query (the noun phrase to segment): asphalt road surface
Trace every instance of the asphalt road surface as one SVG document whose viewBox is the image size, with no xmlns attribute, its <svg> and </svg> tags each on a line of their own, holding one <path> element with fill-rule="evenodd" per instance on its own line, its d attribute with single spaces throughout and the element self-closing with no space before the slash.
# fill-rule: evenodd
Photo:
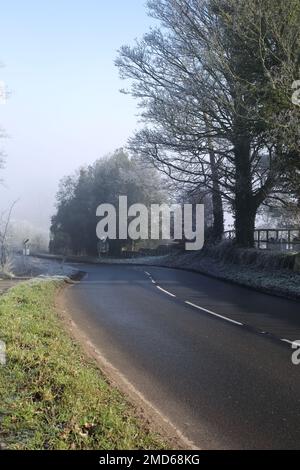
<svg viewBox="0 0 300 470">
<path fill-rule="evenodd" d="M 300 449 L 300 366 L 293 365 L 291 358 L 294 351 L 288 341 L 300 340 L 300 315 L 299 302 L 280 299 L 194 273 L 170 269 L 134 266 L 103 266 L 81 266 L 88 273 L 85 279 L 66 291 L 66 299 L 74 320 L 112 365 L 116 368 L 158 409 L 189 439 L 202 449 Z"/>
</svg>

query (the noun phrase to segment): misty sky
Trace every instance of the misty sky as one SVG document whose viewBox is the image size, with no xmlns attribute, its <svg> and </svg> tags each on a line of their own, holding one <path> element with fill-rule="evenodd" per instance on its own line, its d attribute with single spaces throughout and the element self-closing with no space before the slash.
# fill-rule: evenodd
<svg viewBox="0 0 300 470">
<path fill-rule="evenodd" d="M 132 44 L 135 38 L 147 31 L 151 21 L 147 16 L 143 0 L 12 0 L 1 4 L 0 31 L 0 60 L 4 67 L 0 69 L 0 81 L 4 81 L 11 94 L 6 104 L 0 106 L 0 125 L 10 137 L 1 141 L 1 146 L 7 154 L 5 170 L 0 173 L 5 182 L 0 187 L 0 209 L 4 210 L 11 201 L 21 198 L 14 212 L 14 219 L 26 220 L 43 228 L 48 228 L 53 210 L 54 197 L 60 177 L 73 172 L 80 165 L 89 163 L 123 145 L 134 130 L 138 119 L 136 104 L 132 99 L 119 93 L 119 89 L 126 85 L 118 78 L 118 71 L 114 65 L 118 47 L 125 43 Z"/>
</svg>

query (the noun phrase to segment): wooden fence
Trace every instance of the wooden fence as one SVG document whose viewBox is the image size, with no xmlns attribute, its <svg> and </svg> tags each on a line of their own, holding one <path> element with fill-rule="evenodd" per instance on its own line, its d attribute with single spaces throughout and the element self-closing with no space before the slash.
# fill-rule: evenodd
<svg viewBox="0 0 300 470">
<path fill-rule="evenodd" d="M 255 246 L 260 249 L 270 249 L 284 251 L 300 251 L 300 229 L 256 229 L 254 233 L 255 242 Z M 226 239 L 235 239 L 235 230 L 230 231 L 226 231 L 224 235 Z"/>
</svg>

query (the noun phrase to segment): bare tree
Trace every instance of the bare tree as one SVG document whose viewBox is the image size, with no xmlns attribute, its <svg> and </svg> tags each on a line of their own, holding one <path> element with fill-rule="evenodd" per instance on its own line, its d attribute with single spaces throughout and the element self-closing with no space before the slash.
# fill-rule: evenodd
<svg viewBox="0 0 300 470">
<path fill-rule="evenodd" d="M 15 200 L 11 205 L 8 210 L 3 213 L 2 214 L 0 220 L 0 267 L 2 272 L 4 271 L 8 261 L 9 249 L 8 237 L 11 218 L 14 207 L 18 201 L 19 200 Z"/>
<path fill-rule="evenodd" d="M 220 198 L 234 210 L 237 242 L 244 246 L 252 246 L 254 242 L 254 227 L 257 210 L 274 189 L 279 190 L 283 169 L 283 162 L 289 157 L 299 141 L 299 129 L 293 136 L 294 145 L 289 141 L 283 121 L 288 118 L 289 123 L 299 123 L 299 115 L 292 107 L 291 100 L 287 98 L 293 81 L 297 77 L 299 58 L 299 33 L 300 9 L 296 0 L 274 2 L 258 0 L 251 0 L 247 3 L 241 0 L 150 0 L 148 4 L 150 14 L 161 22 L 161 29 L 153 29 L 133 47 L 122 46 L 117 63 L 122 77 L 132 79 L 130 93 L 139 100 L 146 126 L 133 137 L 129 144 L 131 150 L 147 160 L 174 180 L 206 188 L 219 197 L 213 204 L 220 204 Z"/>
</svg>

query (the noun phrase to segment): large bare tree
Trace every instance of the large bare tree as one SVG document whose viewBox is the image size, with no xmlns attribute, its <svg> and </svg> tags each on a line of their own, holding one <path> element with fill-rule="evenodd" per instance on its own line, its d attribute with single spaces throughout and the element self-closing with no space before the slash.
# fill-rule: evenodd
<svg viewBox="0 0 300 470">
<path fill-rule="evenodd" d="M 299 133 L 299 111 L 291 102 L 291 85 L 297 77 L 299 66 L 299 33 L 300 11 L 298 0 L 248 0 L 150 0 L 148 4 L 150 15 L 159 20 L 161 28 L 153 29 L 132 47 L 125 46 L 121 48 L 117 64 L 123 78 L 131 79 L 130 93 L 139 100 L 145 127 L 130 140 L 130 148 L 175 180 L 209 189 L 214 196 L 214 209 L 215 217 L 221 201 L 228 203 L 234 211 L 237 243 L 244 246 L 252 246 L 254 242 L 254 229 L 256 214 L 259 207 L 274 190 L 280 192 L 285 163 L 298 155 Z"/>
</svg>

